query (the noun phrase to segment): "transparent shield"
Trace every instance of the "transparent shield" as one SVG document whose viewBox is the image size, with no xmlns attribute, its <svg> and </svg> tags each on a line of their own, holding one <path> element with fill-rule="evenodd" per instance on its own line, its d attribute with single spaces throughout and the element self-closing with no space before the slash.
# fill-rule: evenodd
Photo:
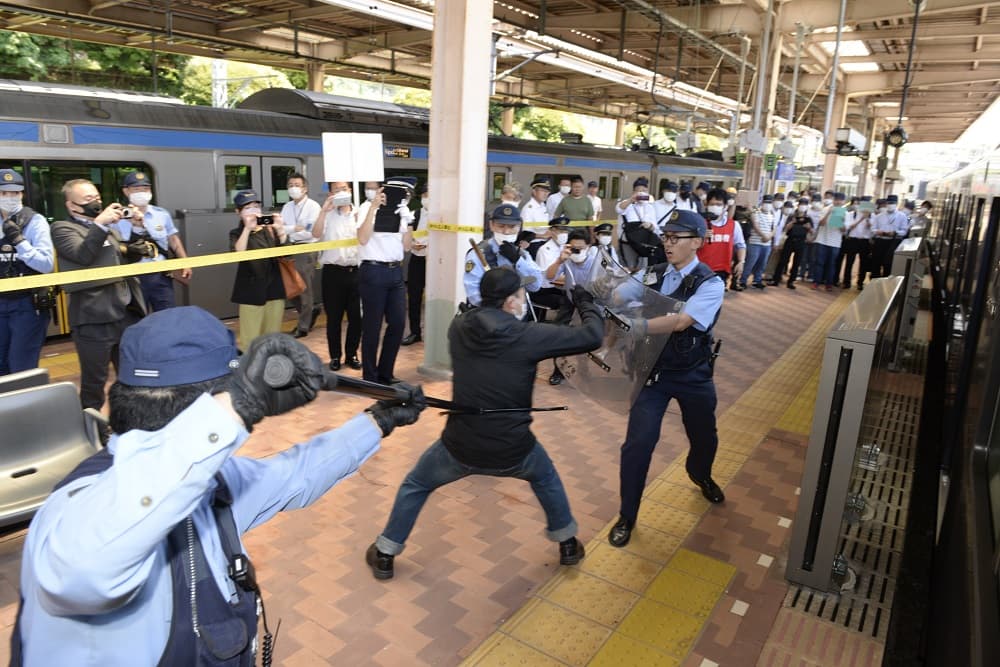
<svg viewBox="0 0 1000 667">
<path fill-rule="evenodd" d="M 593 295 L 598 306 L 603 309 L 605 318 L 605 338 L 599 349 L 589 353 L 556 359 L 556 364 L 569 384 L 589 398 L 607 407 L 627 412 L 647 380 L 670 334 L 649 334 L 638 337 L 629 323 L 634 318 L 646 319 L 683 312 L 684 302 L 664 296 L 645 284 L 645 270 L 632 274 L 615 262 L 602 248 L 588 279 L 579 283 Z M 579 315 L 574 313 L 574 324 L 579 324 Z M 567 289 L 572 287 L 570 277 L 567 281 Z"/>
</svg>

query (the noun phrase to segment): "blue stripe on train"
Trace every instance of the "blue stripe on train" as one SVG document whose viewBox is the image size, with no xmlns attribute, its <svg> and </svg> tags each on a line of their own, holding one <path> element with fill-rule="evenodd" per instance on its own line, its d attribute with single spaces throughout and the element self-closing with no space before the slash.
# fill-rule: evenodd
<svg viewBox="0 0 1000 667">
<path fill-rule="evenodd" d="M 7 141 L 21 141 L 38 143 L 39 139 L 39 123 L 34 123 L 6 121 L 0 123 L 0 140 Z"/>
<path fill-rule="evenodd" d="M 320 139 L 289 138 L 260 135 L 194 131 L 160 130 L 155 129 L 89 126 L 73 126 L 74 143 L 78 145 L 103 144 L 166 148 L 176 148 L 218 150 L 238 150 L 243 151 L 321 155 L 322 147 Z"/>
</svg>

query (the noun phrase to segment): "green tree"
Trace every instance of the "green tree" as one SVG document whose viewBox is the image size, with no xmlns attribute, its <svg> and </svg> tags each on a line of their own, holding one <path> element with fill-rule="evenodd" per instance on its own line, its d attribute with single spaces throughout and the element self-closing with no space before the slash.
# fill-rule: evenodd
<svg viewBox="0 0 1000 667">
<path fill-rule="evenodd" d="M 231 106 L 260 90 L 275 87 L 290 88 L 294 87 L 285 73 L 272 67 L 232 61 L 227 61 L 226 66 L 227 92 L 227 104 Z M 184 90 L 180 96 L 188 104 L 211 105 L 213 100 L 212 93 L 212 59 L 193 56 L 183 72 Z"/>
<path fill-rule="evenodd" d="M 148 50 L 110 45 L 103 45 L 11 31 L 0 31 L 0 77 L 15 79 L 63 83 L 140 91 L 154 91 L 154 54 Z M 156 91 L 164 95 L 179 96 L 184 91 L 183 70 L 190 57 L 159 52 L 155 57 Z"/>
</svg>

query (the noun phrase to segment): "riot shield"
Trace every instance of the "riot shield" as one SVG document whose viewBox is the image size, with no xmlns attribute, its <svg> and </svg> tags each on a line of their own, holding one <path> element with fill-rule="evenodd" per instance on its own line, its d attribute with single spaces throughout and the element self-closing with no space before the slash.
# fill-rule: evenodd
<svg viewBox="0 0 1000 667">
<path fill-rule="evenodd" d="M 583 287 L 594 296 L 595 302 L 605 313 L 605 334 L 603 344 L 599 349 L 589 353 L 556 359 L 556 364 L 570 385 L 592 400 L 623 413 L 628 411 L 646 382 L 670 334 L 647 334 L 639 337 L 628 324 L 632 318 L 652 318 L 683 311 L 684 302 L 663 295 L 647 286 L 645 269 L 632 275 L 600 248 L 600 255 Z M 579 324 L 579 313 L 574 313 L 574 324 Z M 571 288 L 571 280 L 567 280 L 567 288 Z"/>
</svg>

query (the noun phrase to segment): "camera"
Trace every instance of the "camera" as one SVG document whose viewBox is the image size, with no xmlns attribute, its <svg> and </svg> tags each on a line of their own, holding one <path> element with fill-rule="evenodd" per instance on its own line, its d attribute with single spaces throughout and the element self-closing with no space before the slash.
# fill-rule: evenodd
<svg viewBox="0 0 1000 667">
<path fill-rule="evenodd" d="M 123 219 L 126 218 L 132 218 L 138 213 L 138 209 L 130 207 L 123 207 L 120 212 Z"/>
<path fill-rule="evenodd" d="M 274 215 L 262 215 L 258 217 L 258 224 L 263 225 L 274 225 Z"/>
<path fill-rule="evenodd" d="M 647 193 L 643 192 L 641 193 L 637 193 L 636 197 L 637 201 L 649 201 L 651 196 Z"/>
</svg>

